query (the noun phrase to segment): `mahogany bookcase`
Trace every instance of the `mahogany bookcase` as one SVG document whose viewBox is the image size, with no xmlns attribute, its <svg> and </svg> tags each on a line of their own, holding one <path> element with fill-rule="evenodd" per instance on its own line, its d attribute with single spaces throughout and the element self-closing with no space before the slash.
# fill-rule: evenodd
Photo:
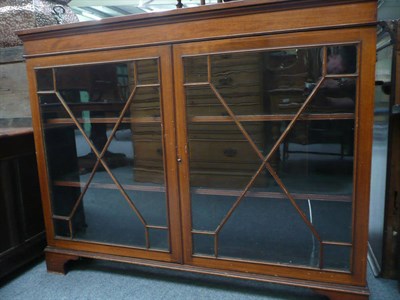
<svg viewBox="0 0 400 300">
<path fill-rule="evenodd" d="M 64 273 L 66 261 L 85 257 L 311 288 L 334 299 L 367 299 L 369 295 L 366 280 L 370 166 L 371 155 L 376 27 L 376 1 L 250 0 L 156 13 L 129 16 L 97 21 L 20 31 L 18 35 L 24 42 L 47 237 L 46 260 L 49 271 Z"/>
</svg>

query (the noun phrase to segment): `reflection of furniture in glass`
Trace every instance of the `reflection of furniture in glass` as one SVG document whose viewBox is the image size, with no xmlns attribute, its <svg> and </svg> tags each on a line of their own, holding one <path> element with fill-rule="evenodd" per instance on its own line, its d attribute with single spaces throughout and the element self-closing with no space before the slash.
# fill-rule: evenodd
<svg viewBox="0 0 400 300">
<path fill-rule="evenodd" d="M 353 147 L 354 123 L 350 120 L 343 120 L 340 122 L 336 121 L 330 122 L 314 122 L 315 124 L 307 122 L 299 122 L 298 124 L 299 130 L 294 130 L 284 145 L 282 155 L 283 159 L 288 159 L 290 153 L 298 153 L 305 152 L 298 146 L 293 147 L 298 149 L 292 149 L 291 144 L 303 145 L 316 145 L 315 148 L 320 148 L 313 150 L 307 149 L 306 152 L 321 155 L 337 155 L 343 158 L 346 156 L 353 156 Z M 322 145 L 327 143 L 333 145 L 338 145 L 338 147 L 331 147 L 330 145 L 324 146 Z"/>
<path fill-rule="evenodd" d="M 219 187 L 244 186 L 253 174 L 253 170 L 258 167 L 258 163 L 248 158 L 253 154 L 241 132 L 234 123 L 230 122 L 220 126 L 216 126 L 210 131 L 210 123 L 203 126 L 199 124 L 191 124 L 188 128 L 188 145 L 190 153 L 190 185 L 198 187 Z M 250 114 L 264 111 L 262 91 L 263 91 L 262 56 L 259 52 L 248 54 L 228 54 L 211 56 L 209 62 L 212 81 L 219 93 L 219 97 L 223 97 L 232 111 L 236 114 Z M 213 95 L 207 88 L 201 87 L 197 88 L 187 89 L 187 117 L 214 115 L 229 116 L 228 112 L 221 104 L 217 95 Z M 196 77 L 203 76 L 208 65 L 204 55 L 199 63 L 188 58 L 185 64 L 185 73 L 187 82 L 196 82 Z M 263 149 L 265 136 L 262 124 L 258 123 L 251 126 L 253 137 L 258 147 Z M 256 179 L 259 184 L 265 183 L 265 176 Z"/>
<path fill-rule="evenodd" d="M 268 79 L 267 96 L 270 102 L 270 113 L 275 114 L 295 114 L 302 105 L 315 86 L 321 75 L 321 59 L 314 59 L 322 54 L 318 48 L 312 49 L 300 49 L 272 52 L 265 56 L 266 74 Z M 344 155 L 352 155 L 352 139 L 354 125 L 352 121 L 332 122 L 315 122 L 299 121 L 295 129 L 291 132 L 282 149 L 282 158 L 287 159 L 290 153 L 298 153 L 303 150 L 290 150 L 290 144 L 307 145 L 331 143 L 340 144 L 340 148 L 334 151 L 329 147 L 319 147 L 319 150 L 314 150 L 315 154 L 330 155 L 340 155 L 343 159 Z M 341 78 L 338 82 L 338 89 L 323 87 L 317 92 L 316 98 L 309 106 L 306 112 L 313 113 L 347 113 L 354 112 L 354 104 L 355 87 L 351 78 Z M 334 53 L 342 51 L 348 53 L 346 57 L 346 64 L 350 65 L 348 73 L 354 73 L 353 65 L 355 64 L 355 49 L 350 46 L 330 47 L 327 51 Z"/>
<path fill-rule="evenodd" d="M 196 186 L 210 185 L 217 186 L 225 186 L 233 181 L 242 186 L 252 174 L 251 171 L 256 165 L 247 161 L 248 152 L 247 143 L 234 124 L 223 127 L 222 131 L 210 135 L 207 131 L 207 127 L 202 129 L 200 125 L 189 135 L 190 143 L 190 152 L 193 158 L 191 163 L 192 169 L 191 183 Z M 230 54 L 216 57 L 212 63 L 212 71 L 215 75 L 216 87 L 220 89 L 222 94 L 233 101 L 231 109 L 244 114 L 252 111 L 263 112 L 262 99 L 262 58 L 260 54 L 252 54 L 239 56 Z M 159 140 L 152 137 L 159 129 L 150 125 L 133 126 L 133 140 L 135 156 L 134 169 L 135 179 L 140 182 L 163 182 L 163 175 L 162 146 Z M 188 115 L 206 114 L 210 109 L 223 116 L 227 115 L 226 111 L 220 107 L 216 98 L 210 97 L 209 93 L 200 87 L 192 89 L 188 98 Z M 159 117 L 157 111 L 158 99 L 153 90 L 149 89 L 134 98 L 138 109 L 132 109 L 132 114 Z M 190 76 L 190 80 L 203 77 L 206 72 L 207 61 L 201 60 L 193 60 L 186 71 Z M 158 66 L 150 61 L 141 68 L 144 77 Z M 262 147 L 264 137 L 262 125 L 259 125 L 257 136 L 257 143 Z M 234 172 L 232 169 L 232 164 L 239 166 Z M 220 140 L 221 135 L 225 137 L 225 142 Z"/>
<path fill-rule="evenodd" d="M 63 272 L 65 261 L 82 257 L 94 257 L 197 272 L 309 287 L 334 299 L 364 299 L 368 297 L 365 269 L 367 239 L 368 187 L 370 167 L 371 126 L 371 102 L 373 75 L 375 26 L 364 25 L 374 21 L 375 5 L 374 1 L 319 2 L 299 1 L 249 1 L 213 6 L 110 20 L 95 26 L 90 24 L 62 27 L 62 38 L 58 28 L 27 31 L 19 34 L 26 44 L 28 71 L 33 83 L 32 100 L 38 132 L 41 171 L 49 232 L 49 246 L 46 252 L 49 270 Z M 105 115 L 89 119 L 77 117 L 72 108 L 74 103 L 59 93 L 57 75 L 64 69 L 99 64 L 126 65 L 129 91 L 120 105 Z M 294 74 L 315 74 L 309 93 L 302 91 L 296 107 L 284 112 L 273 110 L 273 102 L 288 98 L 291 104 L 291 95 L 273 94 L 267 84 L 274 79 L 267 70 L 280 52 L 295 54 L 307 53 L 307 60 L 302 63 L 306 69 Z M 284 162 L 278 164 L 281 149 L 300 129 L 306 140 L 314 137 L 313 129 L 331 122 L 340 133 L 345 131 L 338 124 L 347 121 L 357 125 L 348 138 L 356 151 L 342 159 L 338 156 L 316 155 L 309 149 L 289 156 Z M 49 146 L 42 138 L 55 123 L 74 127 L 74 142 L 70 142 L 77 154 L 90 150 L 95 154 L 95 165 L 85 174 L 70 174 L 54 179 L 47 172 L 52 163 L 48 152 Z M 352 100 L 357 104 L 348 109 L 337 108 L 338 100 L 319 103 L 318 95 L 329 81 L 338 84 L 349 79 L 355 80 L 357 88 Z M 344 44 L 355 50 L 356 70 L 332 72 L 327 66 L 330 49 L 339 50 Z M 53 212 L 50 203 L 61 202 L 51 191 L 60 187 L 77 191 L 72 209 L 60 215 Z M 83 127 L 93 124 L 108 124 L 106 146 L 95 149 Z M 109 166 L 105 153 L 114 149 L 122 152 L 134 163 L 114 168 Z M 59 115 L 46 115 L 44 96 L 51 96 L 60 106 Z M 84 207 L 86 228 L 78 231 L 72 230 L 80 204 Z M 328 134 L 329 126 L 324 126 L 324 147 L 338 144 L 336 137 Z M 63 236 L 53 224 L 60 221 L 70 230 Z M 304 79 L 296 80 L 288 73 L 286 78 L 289 85 L 304 84 Z M 281 73 L 289 72 L 292 63 L 284 63 Z M 98 103 L 87 102 L 88 111 L 97 108 Z M 125 137 L 114 135 L 123 124 Z M 48 85 L 40 84 L 40 77 L 48 75 Z M 298 24 L 308 24 L 306 32 L 297 28 Z M 303 121 L 314 126 L 301 128 Z M 349 17 L 349 10 L 359 12 Z M 142 74 L 151 74 L 145 81 Z M 55 39 L 59 49 L 53 49 Z M 184 25 L 186 30 L 175 30 Z"/>
<path fill-rule="evenodd" d="M 4 128 L 0 130 L 0 141 L 1 145 L 0 152 L 0 255 L 0 278 L 8 274 L 32 260 L 42 255 L 45 244 L 45 238 L 42 209 L 40 201 L 40 194 L 35 153 L 32 130 L 31 128 Z"/>
<path fill-rule="evenodd" d="M 57 82 L 57 88 L 60 97 L 64 98 L 75 117 L 79 119 L 93 144 L 98 149 L 103 148 L 107 140 L 107 132 L 110 128 L 104 123 L 84 124 L 86 120 L 105 117 L 112 117 L 116 111 L 120 111 L 123 106 L 122 102 L 127 96 L 127 91 L 129 87 L 125 73 L 126 66 L 122 64 L 99 64 L 101 65 L 82 66 L 78 66 L 74 68 L 67 68 L 57 69 L 54 75 Z M 68 113 L 62 108 L 62 105 L 54 94 L 41 95 L 41 100 L 45 105 L 41 108 L 46 113 L 46 117 L 53 117 L 58 114 L 59 118 L 68 117 Z M 81 172 L 84 172 L 94 166 L 95 160 L 95 156 L 92 151 L 79 157 L 78 163 Z M 126 158 L 122 155 L 115 155 L 107 151 L 106 156 L 109 164 L 114 166 L 124 164 Z M 37 83 L 42 86 L 47 86 L 52 84 L 49 72 L 45 70 Z M 119 130 L 125 129 L 122 125 Z"/>
<path fill-rule="evenodd" d="M 80 173 L 79 158 L 77 154 L 75 142 L 74 127 L 66 125 L 54 125 L 48 127 L 46 131 L 47 158 L 49 162 L 49 175 L 51 178 L 58 179 L 68 175 L 70 180 L 77 181 Z M 54 203 L 52 208 L 55 215 L 62 215 L 69 211 L 74 207 L 76 198 L 79 197 L 79 191 L 75 189 L 69 189 L 62 186 L 55 186 L 53 190 L 53 197 L 54 197 L 60 200 Z M 80 230 L 86 226 L 82 203 L 77 208 L 77 216 L 71 224 L 71 230 L 73 231 Z M 59 235 L 64 236 L 68 235 L 70 229 L 56 219 L 54 225 Z M 65 153 L 61 158 L 60 153 Z"/>
</svg>

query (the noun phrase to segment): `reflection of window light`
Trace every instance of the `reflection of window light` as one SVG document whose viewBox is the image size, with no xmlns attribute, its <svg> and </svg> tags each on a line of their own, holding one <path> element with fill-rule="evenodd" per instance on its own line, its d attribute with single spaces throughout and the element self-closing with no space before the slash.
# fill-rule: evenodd
<svg viewBox="0 0 400 300">
<path fill-rule="evenodd" d="M 81 14 L 86 17 L 96 20 L 101 20 L 102 18 L 93 14 L 89 13 L 85 11 L 84 10 Z"/>
<path fill-rule="evenodd" d="M 165 11 L 174 10 L 176 9 L 175 5 L 153 5 L 155 6 L 151 5 L 150 6 L 146 6 L 140 7 L 142 10 L 149 13 L 154 12 L 161 12 Z"/>
<path fill-rule="evenodd" d="M 139 0 L 138 7 L 142 7 L 145 6 L 150 3 L 154 1 L 152 0 Z"/>
<path fill-rule="evenodd" d="M 82 117 L 84 121 L 83 127 L 85 132 L 88 136 L 90 136 L 91 128 L 90 115 L 90 111 L 82 111 Z M 89 101 L 89 94 L 87 91 L 83 91 L 83 90 L 79 92 L 80 94 L 80 101 L 83 103 L 88 103 Z"/>
</svg>

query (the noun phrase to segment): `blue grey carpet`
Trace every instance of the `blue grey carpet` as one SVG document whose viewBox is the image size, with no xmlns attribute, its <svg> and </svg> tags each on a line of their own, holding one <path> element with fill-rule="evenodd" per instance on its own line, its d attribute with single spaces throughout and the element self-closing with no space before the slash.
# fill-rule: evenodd
<svg viewBox="0 0 400 300">
<path fill-rule="evenodd" d="M 325 299 L 305 289 L 286 287 L 276 285 L 215 277 L 141 267 L 126 264 L 98 261 L 83 260 L 72 264 L 66 276 L 47 273 L 45 263 L 41 261 L 35 263 L 11 277 L 0 283 L 0 300 L 59 299 L 160 299 L 166 300 L 189 299 L 227 299 L 232 300 L 269 299 L 286 300 Z M 368 278 L 371 294 L 370 300 L 391 300 L 400 299 L 400 294 L 397 287 L 397 282 L 393 280 L 376 279 L 369 271 Z"/>
</svg>

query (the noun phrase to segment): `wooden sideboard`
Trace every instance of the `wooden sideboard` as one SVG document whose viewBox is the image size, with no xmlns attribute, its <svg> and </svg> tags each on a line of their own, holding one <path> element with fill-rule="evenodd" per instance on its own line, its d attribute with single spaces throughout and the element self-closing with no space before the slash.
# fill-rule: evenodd
<svg viewBox="0 0 400 300">
<path fill-rule="evenodd" d="M 35 153 L 32 128 L 0 128 L 0 141 L 1 145 L 0 154 L 0 169 L 1 173 L 0 188 L 0 236 L 1 240 L 0 255 L 0 278 L 9 274 L 38 257 L 43 256 L 43 251 L 46 245 L 43 219 Z"/>
<path fill-rule="evenodd" d="M 92 22 L 21 31 L 17 34 L 24 41 L 48 244 L 46 255 L 48 270 L 64 273 L 66 261 L 87 257 L 310 288 L 333 299 L 367 299 L 369 294 L 366 279 L 370 166 L 371 154 L 376 26 L 376 2 L 367 0 L 341 1 L 248 0 L 157 13 L 137 15 Z M 56 137 L 62 137 L 62 147 L 57 147 Z"/>
</svg>

